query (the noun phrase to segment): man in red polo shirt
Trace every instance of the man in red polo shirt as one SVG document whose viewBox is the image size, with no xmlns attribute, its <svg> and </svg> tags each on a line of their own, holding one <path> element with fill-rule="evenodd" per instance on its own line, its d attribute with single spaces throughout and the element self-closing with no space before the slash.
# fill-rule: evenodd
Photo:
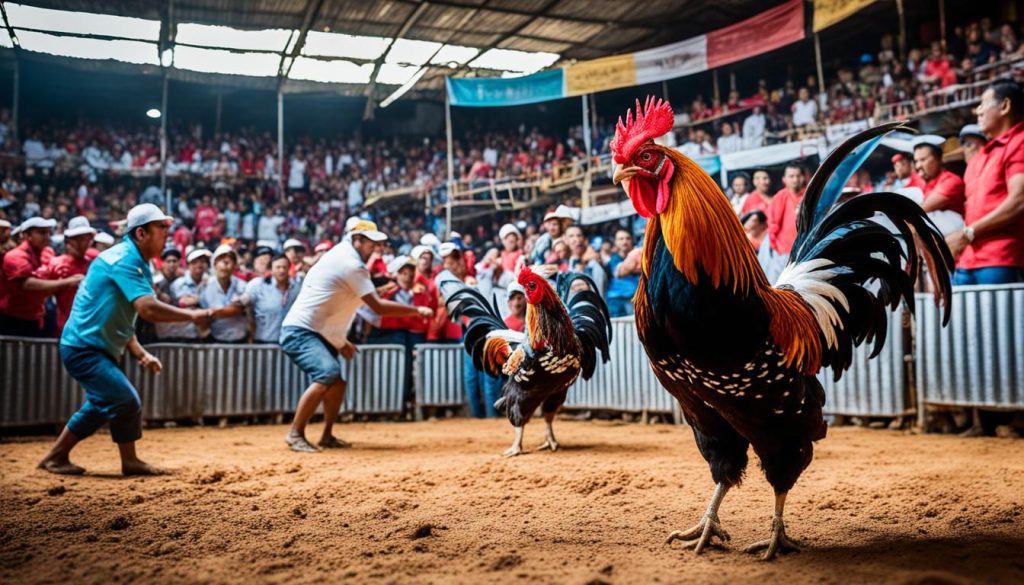
<svg viewBox="0 0 1024 585">
<path fill-rule="evenodd" d="M 74 275 L 85 276 L 92 258 L 87 257 L 87 252 L 97 231 L 90 226 L 89 219 L 81 215 L 70 220 L 64 232 L 65 253 L 51 259 L 49 263 L 40 267 L 35 274 L 38 278 L 53 281 L 67 278 Z M 57 336 L 61 334 L 70 314 L 73 302 L 78 289 L 77 285 L 63 287 L 55 293 L 57 308 Z"/>
<path fill-rule="evenodd" d="M 946 240 L 957 262 L 954 285 L 1021 283 L 1024 266 L 1024 91 L 1019 83 L 1009 80 L 997 80 L 986 89 L 976 110 L 979 126 L 986 135 L 992 137 L 971 160 L 965 172 L 965 226 L 963 230 L 949 235 Z"/>
<path fill-rule="evenodd" d="M 55 254 L 49 244 L 55 220 L 33 217 L 22 223 L 17 230 L 22 240 L 18 246 L 4 255 L 0 275 L 0 334 L 17 336 L 40 337 L 44 335 L 43 325 L 44 303 L 47 297 L 68 286 L 76 286 L 84 277 L 79 274 L 56 280 L 45 280 L 34 275 L 40 267 L 49 263 Z"/>
<path fill-rule="evenodd" d="M 924 181 L 922 209 L 927 212 L 939 210 L 951 210 L 963 215 L 964 211 L 964 182 L 959 176 L 943 168 L 941 148 L 935 144 L 925 142 L 915 145 L 913 156 L 915 168 L 918 175 Z"/>
<path fill-rule="evenodd" d="M 896 153 L 891 159 L 893 166 L 893 170 L 896 177 L 891 186 L 892 189 L 897 189 L 911 187 L 915 187 L 923 189 L 924 183 L 919 176 L 915 173 L 913 165 L 909 157 L 901 153 Z"/>
<path fill-rule="evenodd" d="M 776 253 L 787 256 L 791 251 L 796 235 L 796 218 L 798 209 L 804 195 L 805 175 L 802 167 L 797 164 L 786 165 L 783 178 L 784 188 L 780 190 L 773 196 L 768 216 L 768 233 L 770 242 Z"/>
</svg>

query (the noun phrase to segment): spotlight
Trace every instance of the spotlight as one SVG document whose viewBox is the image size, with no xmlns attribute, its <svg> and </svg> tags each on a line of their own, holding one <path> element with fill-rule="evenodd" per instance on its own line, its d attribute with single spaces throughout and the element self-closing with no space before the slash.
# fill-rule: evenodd
<svg viewBox="0 0 1024 585">
<path fill-rule="evenodd" d="M 145 112 L 148 118 L 157 119 L 161 117 L 161 111 L 156 108 L 151 108 Z"/>
</svg>

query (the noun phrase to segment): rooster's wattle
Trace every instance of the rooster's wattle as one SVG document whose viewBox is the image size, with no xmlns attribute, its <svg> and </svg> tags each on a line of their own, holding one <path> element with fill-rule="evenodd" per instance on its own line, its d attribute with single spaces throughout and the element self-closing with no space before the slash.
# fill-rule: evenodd
<svg viewBox="0 0 1024 585">
<path fill-rule="evenodd" d="M 539 405 L 546 420 L 546 439 L 539 449 L 558 450 L 551 423 L 565 401 L 568 388 L 581 375 L 587 380 L 594 374 L 599 353 L 603 362 L 608 362 L 611 327 L 607 308 L 590 277 L 576 273 L 560 273 L 557 277 L 557 292 L 546 279 L 556 271 L 552 266 L 523 267 L 518 276 L 518 282 L 524 289 L 527 302 L 525 334 L 507 329 L 495 304 L 491 304 L 475 289 L 453 281 L 443 283 L 441 291 L 452 319 L 468 318 L 464 338 L 465 349 L 472 357 L 476 368 L 494 376 L 507 376 L 502 396 L 495 404 L 496 409 L 503 410 L 515 429 L 515 440 L 504 456 L 514 456 L 522 453 L 523 428 Z"/>
<path fill-rule="evenodd" d="M 786 536 L 783 513 L 786 495 L 813 458 L 813 443 L 826 436 L 823 389 L 815 375 L 824 366 L 831 367 L 837 379 L 851 364 L 853 347 L 873 340 L 876 355 L 884 345 L 888 314 L 903 301 L 914 310 L 914 284 L 922 257 L 929 267 L 937 302 L 943 300 L 948 320 L 952 258 L 941 235 L 917 205 L 902 195 L 870 192 L 834 206 L 847 180 L 895 123 L 873 128 L 850 138 L 827 157 L 809 183 L 798 214 L 796 239 L 789 263 L 774 286 L 769 283 L 726 196 L 704 170 L 678 152 L 652 142 L 673 127 L 673 113 L 668 103 L 651 99 L 619 122 L 611 147 L 616 165 L 615 182 L 621 184 L 640 214 L 649 219 L 645 234 L 640 285 L 634 298 L 637 331 L 660 383 L 678 400 L 717 486 L 703 519 L 690 530 L 673 532 L 668 540 L 685 539 L 699 553 L 714 536 L 728 541 L 717 514 L 726 491 L 740 483 L 748 462 L 747 449 L 751 445 L 777 498 L 770 539 L 750 546 L 748 552 L 764 550 L 766 559 L 798 545 Z M 887 218 L 898 234 L 871 219 L 877 214 Z"/>
</svg>

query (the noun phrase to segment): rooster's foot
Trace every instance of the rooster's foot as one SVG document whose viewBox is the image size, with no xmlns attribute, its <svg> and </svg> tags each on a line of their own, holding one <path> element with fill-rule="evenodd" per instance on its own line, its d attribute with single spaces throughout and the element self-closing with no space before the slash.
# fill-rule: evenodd
<svg viewBox="0 0 1024 585">
<path fill-rule="evenodd" d="M 673 531 L 666 540 L 666 544 L 670 544 L 676 540 L 682 540 L 685 547 L 693 546 L 695 554 L 700 554 L 706 546 L 716 544 L 712 541 L 714 537 L 718 537 L 723 543 L 730 540 L 730 536 L 722 527 L 717 515 L 705 515 L 697 525 L 685 531 Z"/>
<path fill-rule="evenodd" d="M 507 458 L 517 456 L 523 454 L 523 451 L 521 447 L 517 445 L 514 445 L 509 448 L 503 452 L 503 457 Z"/>
<path fill-rule="evenodd" d="M 542 444 L 538 446 L 537 450 L 542 450 L 549 449 L 553 452 L 558 450 L 560 444 L 553 439 L 546 439 Z"/>
<path fill-rule="evenodd" d="M 775 558 L 779 552 L 784 553 L 799 552 L 803 546 L 799 541 L 790 538 L 786 535 L 784 521 L 779 516 L 773 519 L 770 539 L 752 544 L 745 549 L 747 553 L 756 553 L 765 549 L 765 553 L 761 556 L 761 560 L 767 561 Z"/>
</svg>

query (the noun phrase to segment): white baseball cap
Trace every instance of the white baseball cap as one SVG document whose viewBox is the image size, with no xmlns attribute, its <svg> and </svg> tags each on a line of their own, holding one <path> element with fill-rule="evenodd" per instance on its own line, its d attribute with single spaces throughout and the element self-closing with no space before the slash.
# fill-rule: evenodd
<svg viewBox="0 0 1024 585">
<path fill-rule="evenodd" d="M 360 235 L 368 238 L 373 241 L 378 242 L 387 240 L 387 235 L 377 229 L 377 225 L 373 222 L 369 220 L 360 220 L 352 226 L 350 233 L 352 235 Z"/>
<path fill-rule="evenodd" d="M 149 203 L 145 203 L 134 206 L 128 213 L 125 232 L 129 233 L 136 228 L 154 222 L 163 222 L 169 225 L 174 219 L 170 216 L 165 214 L 160 208 L 153 204 Z"/>
<path fill-rule="evenodd" d="M 564 205 L 559 205 L 555 210 L 547 213 L 544 217 L 543 221 L 546 222 L 551 219 L 570 220 L 570 221 L 574 219 L 568 207 Z"/>
<path fill-rule="evenodd" d="M 39 228 L 53 229 L 56 225 L 56 219 L 46 219 L 36 216 L 28 219 L 21 223 L 13 232 L 15 234 L 27 231 L 27 230 Z"/>
<path fill-rule="evenodd" d="M 394 258 L 387 266 L 387 272 L 390 274 L 397 274 L 402 268 L 407 266 L 415 268 L 416 265 L 414 260 L 410 256 L 400 255 Z"/>
<path fill-rule="evenodd" d="M 455 231 L 451 231 L 453 232 L 450 232 L 449 239 L 453 240 L 457 238 L 461 238 L 462 237 L 460 233 Z"/>
<path fill-rule="evenodd" d="M 413 248 L 410 253 L 410 257 L 415 260 L 418 261 L 424 253 L 429 253 L 433 256 L 434 252 L 430 246 L 422 245 L 418 245 Z"/>
<path fill-rule="evenodd" d="M 499 239 L 503 241 L 506 237 L 508 235 L 512 233 L 521 236 L 520 230 L 514 225 L 510 223 L 506 223 L 500 228 L 499 233 Z"/>
<path fill-rule="evenodd" d="M 436 235 L 432 233 L 427 233 L 422 236 L 420 240 L 420 244 L 431 247 L 436 249 L 441 243 L 440 239 Z"/>
<path fill-rule="evenodd" d="M 347 219 L 344 228 L 344 232 L 347 233 L 351 232 L 354 228 L 362 219 L 358 216 L 352 216 Z"/>
<path fill-rule="evenodd" d="M 306 246 L 298 239 L 291 238 L 285 241 L 283 245 L 282 249 L 285 250 L 296 247 L 305 250 Z"/>
<path fill-rule="evenodd" d="M 447 256 L 454 252 L 459 250 L 458 246 L 453 242 L 445 242 L 440 245 L 439 250 L 439 254 L 442 258 Z"/>
<path fill-rule="evenodd" d="M 98 232 L 94 238 L 94 243 L 104 244 L 109 246 L 114 244 L 115 240 L 112 235 L 106 232 Z"/>
<path fill-rule="evenodd" d="M 220 257 L 229 254 L 233 256 L 237 263 L 237 254 L 230 244 L 220 244 L 215 250 L 212 255 L 212 262 L 216 262 Z"/>
<path fill-rule="evenodd" d="M 6 220 L 2 219 L 0 219 L 0 228 L 10 228 L 12 227 L 10 222 Z"/>
<path fill-rule="evenodd" d="M 196 260 L 200 258 L 210 258 L 212 254 L 208 249 L 204 248 L 196 248 L 189 253 L 187 257 L 187 263 L 191 263 Z"/>
<path fill-rule="evenodd" d="M 89 220 L 83 216 L 78 216 L 73 218 L 69 221 L 68 225 L 63 234 L 65 238 L 74 237 L 89 234 L 95 235 L 98 231 L 91 227 Z"/>
<path fill-rule="evenodd" d="M 511 282 L 507 287 L 506 292 L 507 298 L 511 298 L 512 294 L 521 294 L 525 295 L 525 290 L 522 286 L 515 282 Z"/>
</svg>

